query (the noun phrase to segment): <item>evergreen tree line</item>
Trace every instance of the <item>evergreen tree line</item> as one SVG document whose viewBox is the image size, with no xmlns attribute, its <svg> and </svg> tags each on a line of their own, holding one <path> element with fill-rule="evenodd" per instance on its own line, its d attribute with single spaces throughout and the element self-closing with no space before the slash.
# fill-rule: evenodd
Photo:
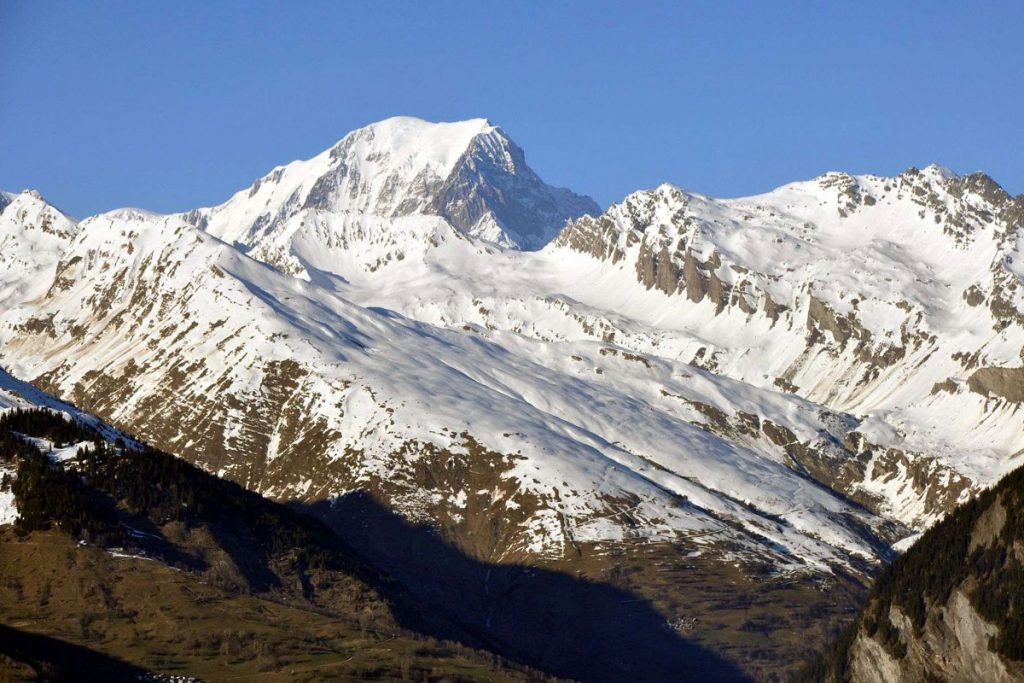
<svg viewBox="0 0 1024 683">
<path fill-rule="evenodd" d="M 175 456 L 144 445 L 140 450 L 128 448 L 120 438 L 111 446 L 94 428 L 65 419 L 62 414 L 43 409 L 22 409 L 0 416 L 0 458 L 17 461 L 17 477 L 13 487 L 20 514 L 18 525 L 22 533 L 57 526 L 74 537 L 103 545 L 136 546 L 117 510 L 145 517 L 158 526 L 174 521 L 194 526 L 228 529 L 243 534 L 247 545 L 267 558 L 287 555 L 304 569 L 331 569 L 361 573 L 369 571 L 330 529 L 320 520 L 270 501 L 230 481 L 220 479 Z M 90 447 L 80 449 L 68 467 L 52 461 L 22 437 L 46 438 L 59 444 L 90 442 Z"/>
<path fill-rule="evenodd" d="M 49 440 L 58 448 L 84 441 L 103 440 L 96 430 L 81 424 L 63 414 L 45 409 L 33 408 L 29 409 L 17 408 L 0 416 L 0 431 L 5 435 L 10 431 Z"/>
<path fill-rule="evenodd" d="M 922 636 L 930 607 L 946 604 L 955 590 L 964 586 L 968 578 L 974 578 L 974 588 L 967 596 L 981 616 L 1000 630 L 989 644 L 991 650 L 1010 660 L 1024 661 L 1024 564 L 1015 551 L 1015 544 L 1024 543 L 1024 468 L 1019 468 L 932 527 L 904 554 L 895 560 L 877 577 L 860 617 L 839 635 L 827 652 L 818 656 L 798 680 L 825 680 L 830 674 L 840 681 L 847 680 L 850 649 L 861 626 L 867 635 L 878 639 L 895 658 L 906 656 L 907 645 L 889 619 L 890 606 L 895 605 L 911 620 L 917 636 Z M 989 545 L 970 548 L 973 532 L 980 516 L 994 505 L 998 499 L 1006 511 L 1006 520 L 997 538 Z"/>
<path fill-rule="evenodd" d="M 30 444 L 22 443 L 12 444 L 9 438 L 10 432 L 5 432 L 0 445 L 0 451 L 5 459 L 13 459 L 16 463 L 16 475 L 11 487 L 15 497 L 19 515 L 16 524 L 17 531 L 23 534 L 56 526 L 76 538 L 108 545 L 124 545 L 125 531 L 118 523 L 117 517 L 101 499 L 91 493 L 76 474 L 50 461 L 48 457 Z"/>
</svg>

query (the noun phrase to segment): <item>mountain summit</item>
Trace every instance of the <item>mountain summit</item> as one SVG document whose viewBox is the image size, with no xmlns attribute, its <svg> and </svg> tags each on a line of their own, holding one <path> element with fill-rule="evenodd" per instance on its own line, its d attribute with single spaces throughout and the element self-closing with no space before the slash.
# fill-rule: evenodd
<svg viewBox="0 0 1024 683">
<path fill-rule="evenodd" d="M 330 149 L 313 158 L 279 167 L 220 206 L 188 212 L 186 220 L 220 238 L 254 250 L 279 269 L 298 274 L 307 256 L 314 256 L 369 231 L 395 232 L 395 220 L 410 216 L 435 216 L 446 220 L 456 232 L 506 247 L 531 250 L 541 248 L 555 236 L 568 219 L 601 212 L 593 199 L 545 184 L 526 163 L 523 151 L 499 128 L 482 118 L 453 123 L 433 123 L 410 117 L 394 117 L 351 132 Z"/>
</svg>

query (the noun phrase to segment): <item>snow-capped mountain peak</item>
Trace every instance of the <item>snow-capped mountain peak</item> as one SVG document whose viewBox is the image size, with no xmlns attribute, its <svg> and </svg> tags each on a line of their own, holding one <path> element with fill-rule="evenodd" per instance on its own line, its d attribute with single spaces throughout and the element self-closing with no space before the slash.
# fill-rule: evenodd
<svg viewBox="0 0 1024 683">
<path fill-rule="evenodd" d="M 958 174 L 951 169 L 947 167 L 933 162 L 920 171 L 921 173 L 927 177 L 935 177 L 941 180 L 952 180 L 958 177 Z"/>
<path fill-rule="evenodd" d="M 329 149 L 311 159 L 279 167 L 220 206 L 188 212 L 185 220 L 230 243 L 235 243 L 283 271 L 303 276 L 310 259 L 333 271 L 321 256 L 336 248 L 366 241 L 385 242 L 384 262 L 402 259 L 411 248 L 410 239 L 422 240 L 424 229 L 401 219 L 416 217 L 442 218 L 455 233 L 506 247 L 538 249 L 552 239 L 568 219 L 600 212 L 593 200 L 546 184 L 527 166 L 523 152 L 502 130 L 484 118 L 452 123 L 432 123 L 410 117 L 395 117 L 353 131 Z"/>
<path fill-rule="evenodd" d="M 343 156 L 350 145 L 359 147 L 357 154 L 363 159 L 398 168 L 409 168 L 418 173 L 424 168 L 430 168 L 444 178 L 453 170 L 455 164 L 465 152 L 475 137 L 492 133 L 499 130 L 487 120 L 482 118 L 450 123 L 431 123 L 415 117 L 399 116 L 374 123 L 348 134 L 329 151 L 332 156 Z"/>
<path fill-rule="evenodd" d="M 58 260 L 78 230 L 77 222 L 45 201 L 37 191 L 26 190 L 16 194 L 4 192 L 0 196 L 0 310 L 32 299 L 44 293 L 52 281 Z"/>
<path fill-rule="evenodd" d="M 145 413 L 149 437 L 270 496 L 327 499 L 353 487 L 376 488 L 404 513 L 469 524 L 465 498 L 475 491 L 498 516 L 514 508 L 518 527 L 487 553 L 561 552 L 575 543 L 620 541 L 628 536 L 722 538 L 754 555 L 779 549 L 778 567 L 821 566 L 877 557 L 906 527 L 921 527 L 1006 469 L 1021 448 L 1020 373 L 1024 204 L 982 174 L 956 176 L 935 166 L 890 177 L 830 173 L 748 198 L 717 199 L 666 184 L 630 195 L 601 214 L 590 200 L 542 183 L 508 135 L 484 119 L 439 125 L 403 116 L 356 130 L 316 157 L 279 167 L 220 206 L 167 217 L 125 208 L 75 223 L 30 194 L 14 196 L 0 214 L 1 272 L 6 278 L 0 336 L 11 371 L 126 424 Z M 416 469 L 472 457 L 475 467 L 427 496 Z M 554 243 L 533 252 L 568 219 Z M 627 509 L 630 522 L 607 520 Z M 490 458 L 487 477 L 475 466 Z"/>
</svg>

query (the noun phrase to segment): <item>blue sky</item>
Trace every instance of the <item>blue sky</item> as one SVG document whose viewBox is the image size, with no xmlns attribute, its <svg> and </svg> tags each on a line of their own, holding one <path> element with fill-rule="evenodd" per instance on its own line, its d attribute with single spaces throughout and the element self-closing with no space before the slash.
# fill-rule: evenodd
<svg viewBox="0 0 1024 683">
<path fill-rule="evenodd" d="M 315 155 L 354 128 L 400 113 L 440 121 L 484 116 L 503 127 L 526 151 L 528 161 L 547 181 L 590 194 L 605 205 L 634 190 L 668 182 L 721 197 L 751 194 L 829 170 L 890 174 L 936 161 L 963 173 L 983 169 L 1013 193 L 1024 193 L 1024 2 L 981 3 L 577 2 L 161 2 L 149 1 L 84 3 L 0 0 L 0 189 L 38 188 L 49 200 L 78 217 L 126 205 L 166 212 L 219 203 L 278 164 Z"/>
</svg>

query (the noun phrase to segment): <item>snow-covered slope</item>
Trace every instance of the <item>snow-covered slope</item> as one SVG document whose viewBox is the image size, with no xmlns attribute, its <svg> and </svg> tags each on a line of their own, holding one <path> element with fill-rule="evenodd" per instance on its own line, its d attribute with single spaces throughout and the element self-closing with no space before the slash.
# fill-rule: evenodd
<svg viewBox="0 0 1024 683">
<path fill-rule="evenodd" d="M 1021 284 L 1024 198 L 1012 198 L 982 173 L 960 177 L 936 166 L 890 178 L 830 174 L 752 198 L 719 201 L 666 185 L 632 195 L 603 215 L 573 221 L 551 246 L 538 253 L 489 253 L 472 244 L 447 244 L 386 267 L 370 269 L 351 258 L 317 264 L 345 278 L 338 291 L 353 300 L 445 326 L 477 325 L 551 341 L 604 340 L 638 352 L 690 363 L 765 389 L 790 392 L 863 419 L 854 449 L 872 461 L 859 478 L 837 487 L 849 493 L 871 493 L 889 501 L 884 507 L 915 526 L 935 518 L 956 496 L 940 496 L 909 483 L 930 480 L 939 488 L 961 487 L 959 476 L 986 485 L 1021 461 L 1024 438 L 1022 347 L 1024 343 L 1024 288 Z M 908 457 L 883 463 L 894 447 Z"/>
<path fill-rule="evenodd" d="M 135 444 L 130 438 L 91 415 L 70 404 L 55 398 L 41 391 L 29 383 L 19 380 L 9 374 L 4 368 L 0 367 L 0 415 L 15 409 L 38 408 L 45 408 L 95 429 L 112 443 L 119 438 Z M 14 523 L 18 518 L 18 511 L 12 486 L 16 477 L 16 468 L 13 462 L 6 462 L 0 457 L 0 526 Z M 31 439 L 43 452 L 47 452 L 57 462 L 74 456 L 79 448 L 90 447 L 86 443 L 69 444 L 61 448 L 54 448 L 54 444 L 38 439 Z"/>
<path fill-rule="evenodd" d="M 1016 375 L 1021 347 L 1022 204 L 982 175 L 960 178 L 935 167 L 890 178 L 831 175 L 744 200 L 715 200 L 668 186 L 632 195 L 600 216 L 590 200 L 543 185 L 502 131 L 481 119 L 452 125 L 395 118 L 352 133 L 319 157 L 279 168 L 221 206 L 168 217 L 127 209 L 85 219 L 32 280 L 39 294 L 11 300 L 0 313 L 3 362 L 16 374 L 137 431 L 148 440 L 272 497 L 316 501 L 365 487 L 411 518 L 430 520 L 471 553 L 491 560 L 564 555 L 580 544 L 620 543 L 635 538 L 674 539 L 731 559 L 767 559 L 777 568 L 823 568 L 875 560 L 908 529 L 929 523 L 1017 461 L 1024 445 Z M 537 252 L 505 247 L 539 248 L 566 218 L 573 218 L 555 241 Z M 8 265 L 4 276 L 24 278 L 24 271 Z"/>
<path fill-rule="evenodd" d="M 484 511 L 502 516 L 501 537 L 467 540 L 476 552 L 509 559 L 534 554 L 560 555 L 577 542 L 612 542 L 632 537 L 691 539 L 694 544 L 738 557 L 770 559 L 782 568 L 821 567 L 871 560 L 902 532 L 790 467 L 790 444 L 839 463 L 856 461 L 840 444 L 857 420 L 823 411 L 801 399 L 727 380 L 677 361 L 634 355 L 594 341 L 552 343 L 484 329 L 448 330 L 349 302 L 328 287 L 280 274 L 178 218 L 123 211 L 86 219 L 58 267 L 64 280 L 40 302 L 8 312 L 1 332 L 5 361 L 13 370 L 122 424 L 138 424 L 141 436 L 270 496 L 321 500 L 358 486 L 373 490 L 412 518 L 430 517 L 456 530 L 478 523 Z"/>
<path fill-rule="evenodd" d="M 19 194 L 0 193 L 0 311 L 42 295 L 54 280 L 54 270 L 58 260 L 76 231 L 76 222 L 50 205 L 36 192 L 26 191 Z"/>
<path fill-rule="evenodd" d="M 1012 387 L 1024 344 L 1024 288 L 1021 281 L 1021 241 L 1024 237 L 1024 197 L 1012 198 L 982 173 L 961 177 L 935 166 L 889 178 L 833 174 L 747 199 L 720 201 L 666 187 L 634 195 L 599 219 L 578 221 L 561 235 L 555 247 L 583 252 L 632 271 L 639 283 L 686 303 L 671 322 L 706 341 L 705 357 L 718 372 L 764 386 L 775 385 L 839 409 L 885 415 L 917 445 L 955 458 L 970 455 L 963 468 L 992 476 L 1010 465 L 988 463 L 1024 448 L 1021 395 Z"/>
</svg>

